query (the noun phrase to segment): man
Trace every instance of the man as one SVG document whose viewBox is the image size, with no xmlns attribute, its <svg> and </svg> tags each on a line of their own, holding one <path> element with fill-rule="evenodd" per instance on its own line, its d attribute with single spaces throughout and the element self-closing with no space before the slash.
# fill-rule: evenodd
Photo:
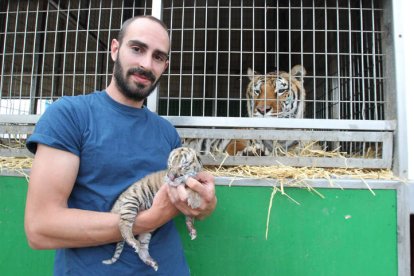
<svg viewBox="0 0 414 276">
<path fill-rule="evenodd" d="M 164 119 L 156 115 L 143 106 L 143 102 L 157 84 L 168 65 L 169 38 L 164 24 L 154 17 L 142 16 L 126 20 L 118 36 L 111 44 L 111 56 L 114 61 L 113 78 L 106 90 L 84 96 L 64 97 L 49 107 L 37 124 L 35 132 L 28 140 L 27 146 L 32 152 L 36 152 L 31 172 L 26 204 L 25 227 L 30 247 L 37 249 L 56 249 L 54 275 L 147 275 L 155 272 L 151 268 L 142 263 L 132 248 L 126 245 L 118 262 L 107 266 L 101 262 L 112 256 L 115 244 L 121 237 L 118 227 L 119 215 L 108 212 L 119 194 L 132 183 L 150 173 L 165 168 L 169 152 L 180 145 L 180 139 L 174 127 Z M 158 275 L 189 275 L 189 270 L 185 260 L 179 237 L 172 220 L 179 212 L 199 218 L 207 216 L 215 209 L 216 201 L 213 177 L 205 171 L 188 180 L 187 185 L 202 195 L 203 203 L 199 209 L 190 209 L 186 203 L 186 195 L 183 189 L 173 188 L 164 185 L 157 194 L 151 208 L 139 214 L 134 225 L 134 234 L 154 231 L 150 246 L 150 253 L 159 264 Z"/>
</svg>

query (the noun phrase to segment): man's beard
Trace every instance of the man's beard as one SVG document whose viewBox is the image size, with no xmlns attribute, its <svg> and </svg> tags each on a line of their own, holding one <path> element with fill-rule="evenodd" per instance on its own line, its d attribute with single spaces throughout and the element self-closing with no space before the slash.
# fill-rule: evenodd
<svg viewBox="0 0 414 276">
<path fill-rule="evenodd" d="M 124 71 L 121 64 L 119 60 L 119 55 L 114 64 L 114 77 L 116 81 L 116 84 L 122 94 L 127 98 L 136 101 L 141 101 L 147 98 L 152 92 L 156 87 L 160 79 L 160 78 L 156 79 L 156 78 L 151 71 L 147 71 L 141 68 L 132 68 L 128 70 L 124 77 Z M 138 83 L 129 85 L 127 80 L 130 75 L 136 74 L 136 73 L 141 75 L 149 79 L 153 83 L 149 87 L 145 88 L 145 86 Z"/>
</svg>

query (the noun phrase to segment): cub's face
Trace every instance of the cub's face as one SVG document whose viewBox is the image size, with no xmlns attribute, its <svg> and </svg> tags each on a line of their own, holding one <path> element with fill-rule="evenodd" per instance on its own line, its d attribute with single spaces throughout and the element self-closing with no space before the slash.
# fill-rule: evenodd
<svg viewBox="0 0 414 276">
<path fill-rule="evenodd" d="M 202 170 L 202 165 L 200 160 L 195 150 L 187 147 L 181 147 L 173 150 L 170 154 L 168 161 L 168 167 L 167 178 L 170 185 L 177 186 L 181 184 L 185 184 L 185 182 L 189 176 L 194 176 Z"/>
</svg>

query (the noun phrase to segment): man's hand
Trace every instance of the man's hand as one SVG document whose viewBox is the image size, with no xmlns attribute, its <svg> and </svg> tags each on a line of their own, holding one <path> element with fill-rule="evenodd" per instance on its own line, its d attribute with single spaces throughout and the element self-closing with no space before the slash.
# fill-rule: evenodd
<svg viewBox="0 0 414 276">
<path fill-rule="evenodd" d="M 199 173 L 193 178 L 187 178 L 186 186 L 200 195 L 201 199 L 201 205 L 199 208 L 193 209 L 187 204 L 188 194 L 183 184 L 177 187 L 173 187 L 169 186 L 168 190 L 168 194 L 170 198 L 172 203 L 185 215 L 201 219 L 205 218 L 213 212 L 216 206 L 217 200 L 215 192 L 214 176 L 207 172 L 204 171 Z"/>
</svg>

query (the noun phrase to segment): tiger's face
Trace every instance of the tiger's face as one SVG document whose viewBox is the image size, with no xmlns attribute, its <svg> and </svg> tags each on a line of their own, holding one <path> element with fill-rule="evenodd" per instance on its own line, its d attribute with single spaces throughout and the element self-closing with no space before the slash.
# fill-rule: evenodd
<svg viewBox="0 0 414 276">
<path fill-rule="evenodd" d="M 195 150 L 191 148 L 187 147 L 180 147 L 173 150 L 170 154 L 168 160 L 168 170 L 167 174 L 166 179 L 169 184 L 173 186 L 177 186 L 181 184 L 185 184 L 188 177 L 192 177 L 202 170 L 202 165 L 200 160 Z"/>
<path fill-rule="evenodd" d="M 249 67 L 248 74 L 251 81 L 248 85 L 246 93 L 248 104 L 247 103 L 249 117 L 267 117 L 290 118 L 303 118 L 305 93 L 305 90 L 303 86 L 303 78 L 306 74 L 305 68 L 301 65 L 295 65 L 289 73 L 282 71 L 268 73 L 267 75 L 261 75 L 252 71 Z"/>
</svg>

